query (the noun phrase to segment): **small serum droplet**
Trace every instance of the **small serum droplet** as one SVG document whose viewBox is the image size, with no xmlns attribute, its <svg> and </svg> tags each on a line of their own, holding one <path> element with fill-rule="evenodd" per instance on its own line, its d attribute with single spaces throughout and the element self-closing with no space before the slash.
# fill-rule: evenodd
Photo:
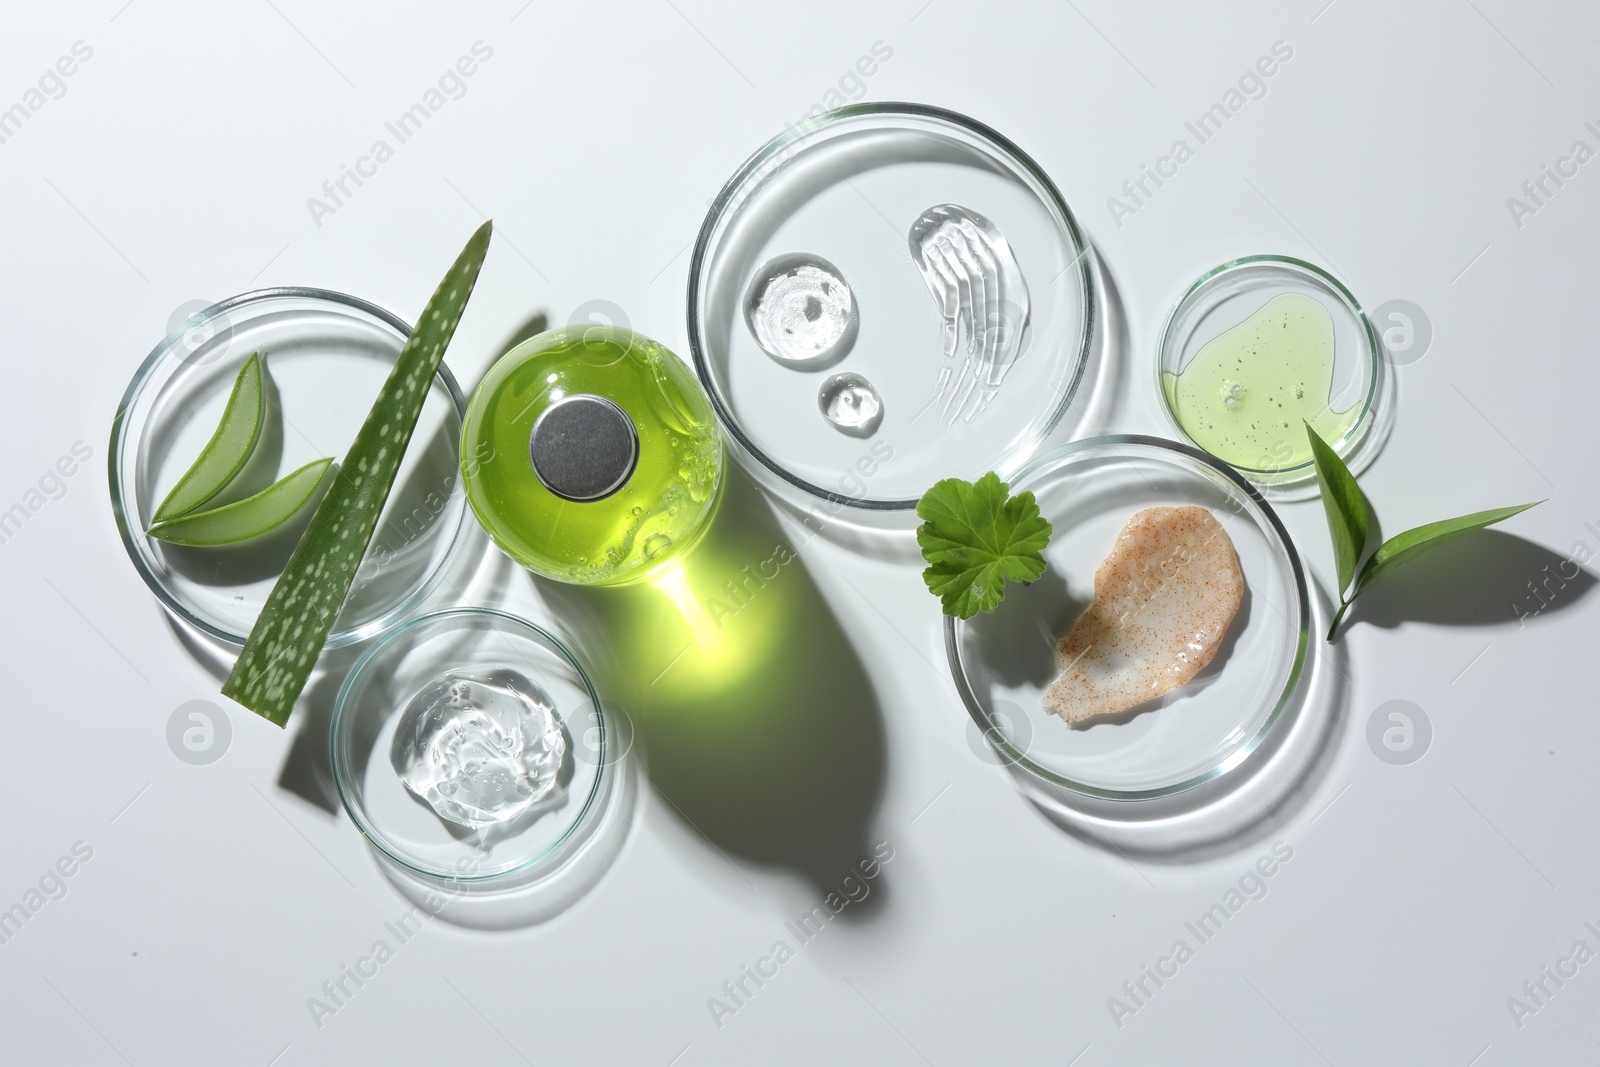
<svg viewBox="0 0 1600 1067">
<path fill-rule="evenodd" d="M 824 381 L 818 393 L 819 408 L 829 424 L 841 432 L 852 436 L 867 437 L 875 432 L 882 420 L 883 404 L 878 392 L 867 379 L 855 373 L 842 373 L 831 376 Z"/>
</svg>

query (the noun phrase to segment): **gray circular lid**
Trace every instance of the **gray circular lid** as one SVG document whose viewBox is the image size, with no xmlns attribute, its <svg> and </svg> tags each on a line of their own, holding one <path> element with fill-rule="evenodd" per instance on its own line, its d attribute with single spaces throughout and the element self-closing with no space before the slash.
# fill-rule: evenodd
<svg viewBox="0 0 1600 1067">
<path fill-rule="evenodd" d="M 553 493 L 568 500 L 582 502 L 600 500 L 618 491 L 630 479 L 638 460 L 639 442 L 636 427 L 627 414 L 610 399 L 592 394 L 572 394 L 555 402 L 537 417 L 530 435 L 529 452 L 533 469 L 543 485 Z"/>
</svg>

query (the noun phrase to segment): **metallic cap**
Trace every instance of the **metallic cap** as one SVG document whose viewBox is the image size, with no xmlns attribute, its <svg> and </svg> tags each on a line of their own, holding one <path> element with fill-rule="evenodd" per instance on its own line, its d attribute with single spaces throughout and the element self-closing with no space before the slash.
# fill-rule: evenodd
<svg viewBox="0 0 1600 1067">
<path fill-rule="evenodd" d="M 618 491 L 630 479 L 638 461 L 639 441 L 636 427 L 628 415 L 610 399 L 592 394 L 572 394 L 555 402 L 538 416 L 531 431 L 529 449 L 532 468 L 543 485 L 553 493 L 570 501 L 584 502 L 600 500 Z"/>
</svg>

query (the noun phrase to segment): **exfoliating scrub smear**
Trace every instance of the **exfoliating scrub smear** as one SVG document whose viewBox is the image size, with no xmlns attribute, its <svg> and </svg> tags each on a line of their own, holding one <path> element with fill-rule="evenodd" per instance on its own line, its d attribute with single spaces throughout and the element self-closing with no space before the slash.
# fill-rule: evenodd
<svg viewBox="0 0 1600 1067">
<path fill-rule="evenodd" d="M 1079 441 L 1043 455 L 1017 475 L 1012 489 L 1034 493 L 1041 513 L 1052 525 L 1043 576 L 1025 586 L 1012 586 L 994 612 L 945 620 L 946 651 L 955 685 L 974 722 L 997 756 L 1035 785 L 1107 800 L 1144 800 L 1177 795 L 1238 768 L 1269 735 L 1301 686 L 1311 619 L 1305 580 L 1298 555 L 1271 506 L 1233 470 L 1191 447 L 1150 437 L 1113 435 Z M 1193 528 L 1195 541 L 1146 570 L 1119 565 L 1119 555 L 1145 555 L 1136 543 L 1141 527 L 1164 526 L 1155 540 L 1173 546 L 1175 520 Z M 1165 681 L 1200 631 L 1209 631 L 1193 663 Z M 1119 588 L 1108 587 L 1119 569 L 1135 579 Z M 1112 620 L 1097 629 L 1097 613 Z"/>
</svg>

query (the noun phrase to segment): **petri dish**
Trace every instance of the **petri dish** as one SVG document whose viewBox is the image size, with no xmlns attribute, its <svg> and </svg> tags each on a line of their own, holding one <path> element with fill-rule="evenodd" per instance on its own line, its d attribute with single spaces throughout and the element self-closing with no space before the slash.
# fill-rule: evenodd
<svg viewBox="0 0 1600 1067">
<path fill-rule="evenodd" d="M 1175 305 L 1160 336 L 1156 380 L 1171 424 L 1189 442 L 1216 456 L 1260 486 L 1293 487 L 1316 478 L 1304 424 L 1308 421 L 1352 468 L 1365 461 L 1364 446 L 1377 444 L 1380 435 L 1371 432 L 1379 386 L 1381 349 L 1376 334 L 1357 300 L 1340 281 L 1318 266 L 1290 257 L 1260 254 L 1223 263 L 1194 282 Z"/>
<path fill-rule="evenodd" d="M 1134 801 L 1174 795 L 1218 778 L 1242 764 L 1270 733 L 1300 684 L 1307 658 L 1310 618 L 1306 583 L 1300 559 L 1276 514 L 1253 486 L 1226 465 L 1192 447 L 1141 435 L 1113 435 L 1076 442 L 1042 455 L 1016 476 L 1013 491 L 1031 490 L 1054 527 L 1043 578 L 1025 587 L 1012 586 L 995 612 L 968 620 L 945 619 L 946 652 L 956 687 L 972 719 L 1003 761 L 1044 785 L 1102 799 Z M 1245 597 L 1214 660 L 1186 685 L 1123 715 L 1084 727 L 1072 727 L 1046 710 L 1040 697 L 1056 675 L 1055 648 L 1093 596 L 1094 575 L 1126 521 L 1138 510 L 1162 505 L 1208 507 L 1231 539 L 1245 580 Z"/>
<path fill-rule="evenodd" d="M 110 494 L 115 518 L 128 555 L 148 587 L 173 616 L 226 645 L 242 645 L 311 514 L 309 508 L 279 531 L 238 545 L 204 548 L 173 546 L 145 536 L 152 513 L 207 442 L 218 423 L 239 369 L 254 351 L 262 353 L 268 403 L 261 437 L 233 493 L 254 491 L 318 456 L 343 457 L 411 331 L 406 322 L 359 298 L 312 288 L 276 288 L 239 295 L 199 312 L 156 346 L 130 382 L 113 422 L 109 455 Z M 441 578 L 460 542 L 466 507 L 456 458 L 466 401 L 448 368 L 440 364 L 382 517 L 325 647 L 338 648 L 374 635 L 412 613 Z"/>
<path fill-rule="evenodd" d="M 415 617 L 385 634 L 358 661 L 339 691 L 330 728 L 332 767 L 341 802 L 360 831 L 383 856 L 411 874 L 455 886 L 501 889 L 533 882 L 555 871 L 589 839 L 611 793 L 617 754 L 610 721 L 585 670 L 561 640 L 525 619 L 492 609 L 454 608 Z M 413 697 L 448 670 L 483 675 L 509 670 L 547 693 L 560 721 L 566 746 L 554 793 L 511 820 L 479 833 L 445 820 L 405 788 L 391 761 L 391 748 L 402 714 Z"/>
<path fill-rule="evenodd" d="M 926 488 L 941 478 L 995 471 L 1007 479 L 1029 460 L 1066 414 L 1084 373 L 1093 323 L 1094 294 L 1085 239 L 1058 189 L 1031 158 L 996 131 L 956 113 L 913 104 L 887 103 L 842 107 L 784 131 L 743 164 L 715 198 L 697 239 L 689 272 L 687 329 L 694 365 L 743 467 L 769 487 L 868 512 L 910 513 Z M 976 296 L 966 298 L 954 354 L 947 359 L 942 305 L 912 254 L 910 236 L 920 217 L 943 204 L 967 208 L 1002 235 L 1023 284 L 994 289 L 979 309 Z M 851 310 L 839 337 L 824 332 L 812 358 L 777 358 L 749 319 L 770 272 L 806 269 L 848 284 Z M 869 435 L 831 425 L 816 401 L 825 378 L 847 372 L 871 384 L 882 416 Z M 986 356 L 972 340 L 1005 335 L 1009 341 Z M 973 322 L 1002 331 L 990 335 Z M 971 292 L 983 290 L 974 273 Z M 970 385 L 987 368 L 980 388 Z"/>
</svg>

